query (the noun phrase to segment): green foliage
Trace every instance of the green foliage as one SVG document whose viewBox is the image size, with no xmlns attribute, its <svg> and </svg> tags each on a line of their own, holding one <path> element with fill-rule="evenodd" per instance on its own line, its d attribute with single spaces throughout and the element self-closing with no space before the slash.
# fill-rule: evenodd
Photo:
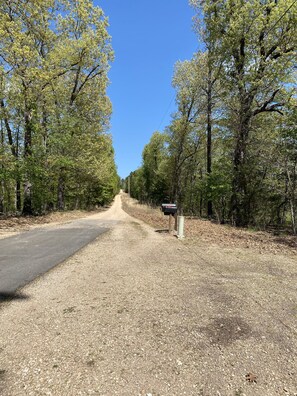
<svg viewBox="0 0 297 396">
<path fill-rule="evenodd" d="M 130 195 L 142 202 L 144 202 L 154 206 L 161 204 L 164 200 L 169 198 L 169 180 L 167 170 L 167 165 L 168 155 L 166 145 L 166 136 L 158 132 L 154 132 L 149 142 L 145 147 L 142 154 L 143 159 L 142 166 L 138 169 L 130 174 L 130 175 L 126 180 L 126 191 L 128 192 L 130 187 Z"/>
<path fill-rule="evenodd" d="M 293 90 L 296 43 L 297 5 L 294 1 L 226 0 L 190 0 L 191 4 L 198 9 L 196 24 L 198 35 L 204 41 L 206 52 L 194 54 L 192 60 L 177 62 L 172 84 L 176 90 L 176 100 L 177 110 L 163 135 L 155 134 L 144 150 L 142 167 L 130 175 L 131 194 L 141 200 L 152 203 L 167 199 L 177 202 L 179 211 L 191 215 L 208 216 L 220 222 L 227 222 L 239 226 L 251 226 L 257 228 L 290 228 L 296 234 L 297 192 L 297 126 L 296 98 Z"/>
<path fill-rule="evenodd" d="M 2 137 L 1 150 L 6 155 L 0 158 L 0 168 L 5 170 L 0 175 L 5 197 L 5 211 L 11 210 L 14 200 L 11 185 L 25 186 L 24 190 L 17 197 L 17 208 L 23 203 L 23 213 L 39 213 L 51 209 L 87 207 L 109 203 L 118 189 L 118 178 L 115 164 L 111 138 L 107 133 L 111 111 L 111 105 L 106 93 L 108 82 L 107 74 L 113 55 L 107 30 L 108 23 L 101 9 L 88 0 L 71 1 L 57 0 L 36 1 L 32 0 L 24 3 L 16 2 L 3 2 L 0 6 L 0 111 Z M 6 163 L 9 154 L 13 164 L 9 168 Z"/>
<path fill-rule="evenodd" d="M 153 205 L 157 205 L 163 202 L 164 196 L 168 195 L 168 184 L 165 166 L 165 162 L 167 158 L 167 154 L 165 146 L 165 136 L 158 132 L 155 132 L 152 136 L 150 142 L 145 147 L 142 154 L 143 158 L 142 173 L 143 182 L 146 195 L 145 196 L 145 201 L 150 203 Z"/>
<path fill-rule="evenodd" d="M 226 114 L 229 119 L 229 128 L 233 136 L 234 144 L 232 192 L 232 221 L 237 225 L 246 225 L 250 223 L 253 217 L 253 181 L 249 178 L 248 171 L 253 169 L 249 154 L 252 148 L 251 143 L 251 136 L 257 128 L 259 116 L 264 112 L 269 119 L 269 113 L 280 113 L 285 106 L 290 100 L 290 93 L 287 84 L 291 81 L 296 45 L 296 5 L 283 0 L 275 2 L 262 2 L 257 0 L 241 1 L 226 0 L 214 1 L 210 0 L 203 3 L 205 27 L 205 39 L 212 50 L 212 56 L 216 64 L 221 64 L 220 81 L 226 92 L 224 100 L 226 107 Z"/>
</svg>

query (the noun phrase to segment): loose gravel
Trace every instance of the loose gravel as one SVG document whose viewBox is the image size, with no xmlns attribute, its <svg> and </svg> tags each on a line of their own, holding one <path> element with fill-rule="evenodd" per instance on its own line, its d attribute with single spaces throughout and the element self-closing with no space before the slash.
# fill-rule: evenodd
<svg viewBox="0 0 297 396">
<path fill-rule="evenodd" d="M 64 396 L 90 395 L 113 396 L 182 396 L 266 396 L 297 395 L 297 329 L 296 256 L 283 254 L 263 253 L 239 247 L 225 247 L 187 239 L 180 241 L 166 233 L 162 233 L 123 212 L 121 208 L 121 197 L 117 196 L 112 209 L 93 217 L 120 221 L 112 229 L 69 259 L 19 292 L 15 299 L 0 306 L 0 394 L 4 396 L 43 395 Z"/>
</svg>

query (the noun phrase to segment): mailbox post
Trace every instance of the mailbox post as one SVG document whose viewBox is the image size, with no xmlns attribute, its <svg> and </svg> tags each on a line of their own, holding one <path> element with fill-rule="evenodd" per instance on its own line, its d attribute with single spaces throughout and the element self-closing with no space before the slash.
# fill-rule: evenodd
<svg viewBox="0 0 297 396">
<path fill-rule="evenodd" d="M 169 216 L 169 233 L 171 233 L 172 229 L 171 225 L 172 217 L 174 217 L 177 213 L 177 208 L 176 204 L 169 203 L 165 203 L 161 205 L 162 212 L 166 215 Z"/>
</svg>

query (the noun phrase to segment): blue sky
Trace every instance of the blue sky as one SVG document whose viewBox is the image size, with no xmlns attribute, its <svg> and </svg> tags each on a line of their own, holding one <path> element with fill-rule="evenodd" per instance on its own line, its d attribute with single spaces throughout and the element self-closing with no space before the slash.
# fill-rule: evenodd
<svg viewBox="0 0 297 396">
<path fill-rule="evenodd" d="M 112 37 L 112 45 L 115 52 L 115 60 L 112 65 L 109 75 L 111 83 L 108 93 L 113 105 L 113 113 L 111 121 L 111 129 L 119 174 L 122 178 L 127 176 L 141 165 L 141 156 L 144 146 L 148 143 L 153 132 L 157 130 L 163 130 L 170 121 L 170 115 L 175 109 L 174 91 L 171 84 L 175 61 L 189 59 L 198 48 L 198 40 L 192 28 L 192 18 L 195 12 L 188 4 L 188 0 L 95 0 L 94 4 L 102 8 L 110 23 L 109 32 Z"/>
</svg>

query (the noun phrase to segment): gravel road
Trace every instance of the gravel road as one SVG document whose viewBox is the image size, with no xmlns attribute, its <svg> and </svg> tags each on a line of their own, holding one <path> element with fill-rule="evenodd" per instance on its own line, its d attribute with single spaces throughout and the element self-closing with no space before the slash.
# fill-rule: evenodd
<svg viewBox="0 0 297 396">
<path fill-rule="evenodd" d="M 4 396 L 33 395 L 75 396 L 80 395 L 169 396 L 266 396 L 297 395 L 297 307 L 296 284 L 297 274 L 296 257 L 256 254 L 252 250 L 232 249 L 180 241 L 167 234 L 158 232 L 121 211 L 121 199 L 118 195 L 111 210 L 92 216 L 92 219 L 117 221 L 111 229 L 63 263 L 21 290 L 13 301 L 2 304 L 0 308 L 0 394 Z"/>
</svg>

